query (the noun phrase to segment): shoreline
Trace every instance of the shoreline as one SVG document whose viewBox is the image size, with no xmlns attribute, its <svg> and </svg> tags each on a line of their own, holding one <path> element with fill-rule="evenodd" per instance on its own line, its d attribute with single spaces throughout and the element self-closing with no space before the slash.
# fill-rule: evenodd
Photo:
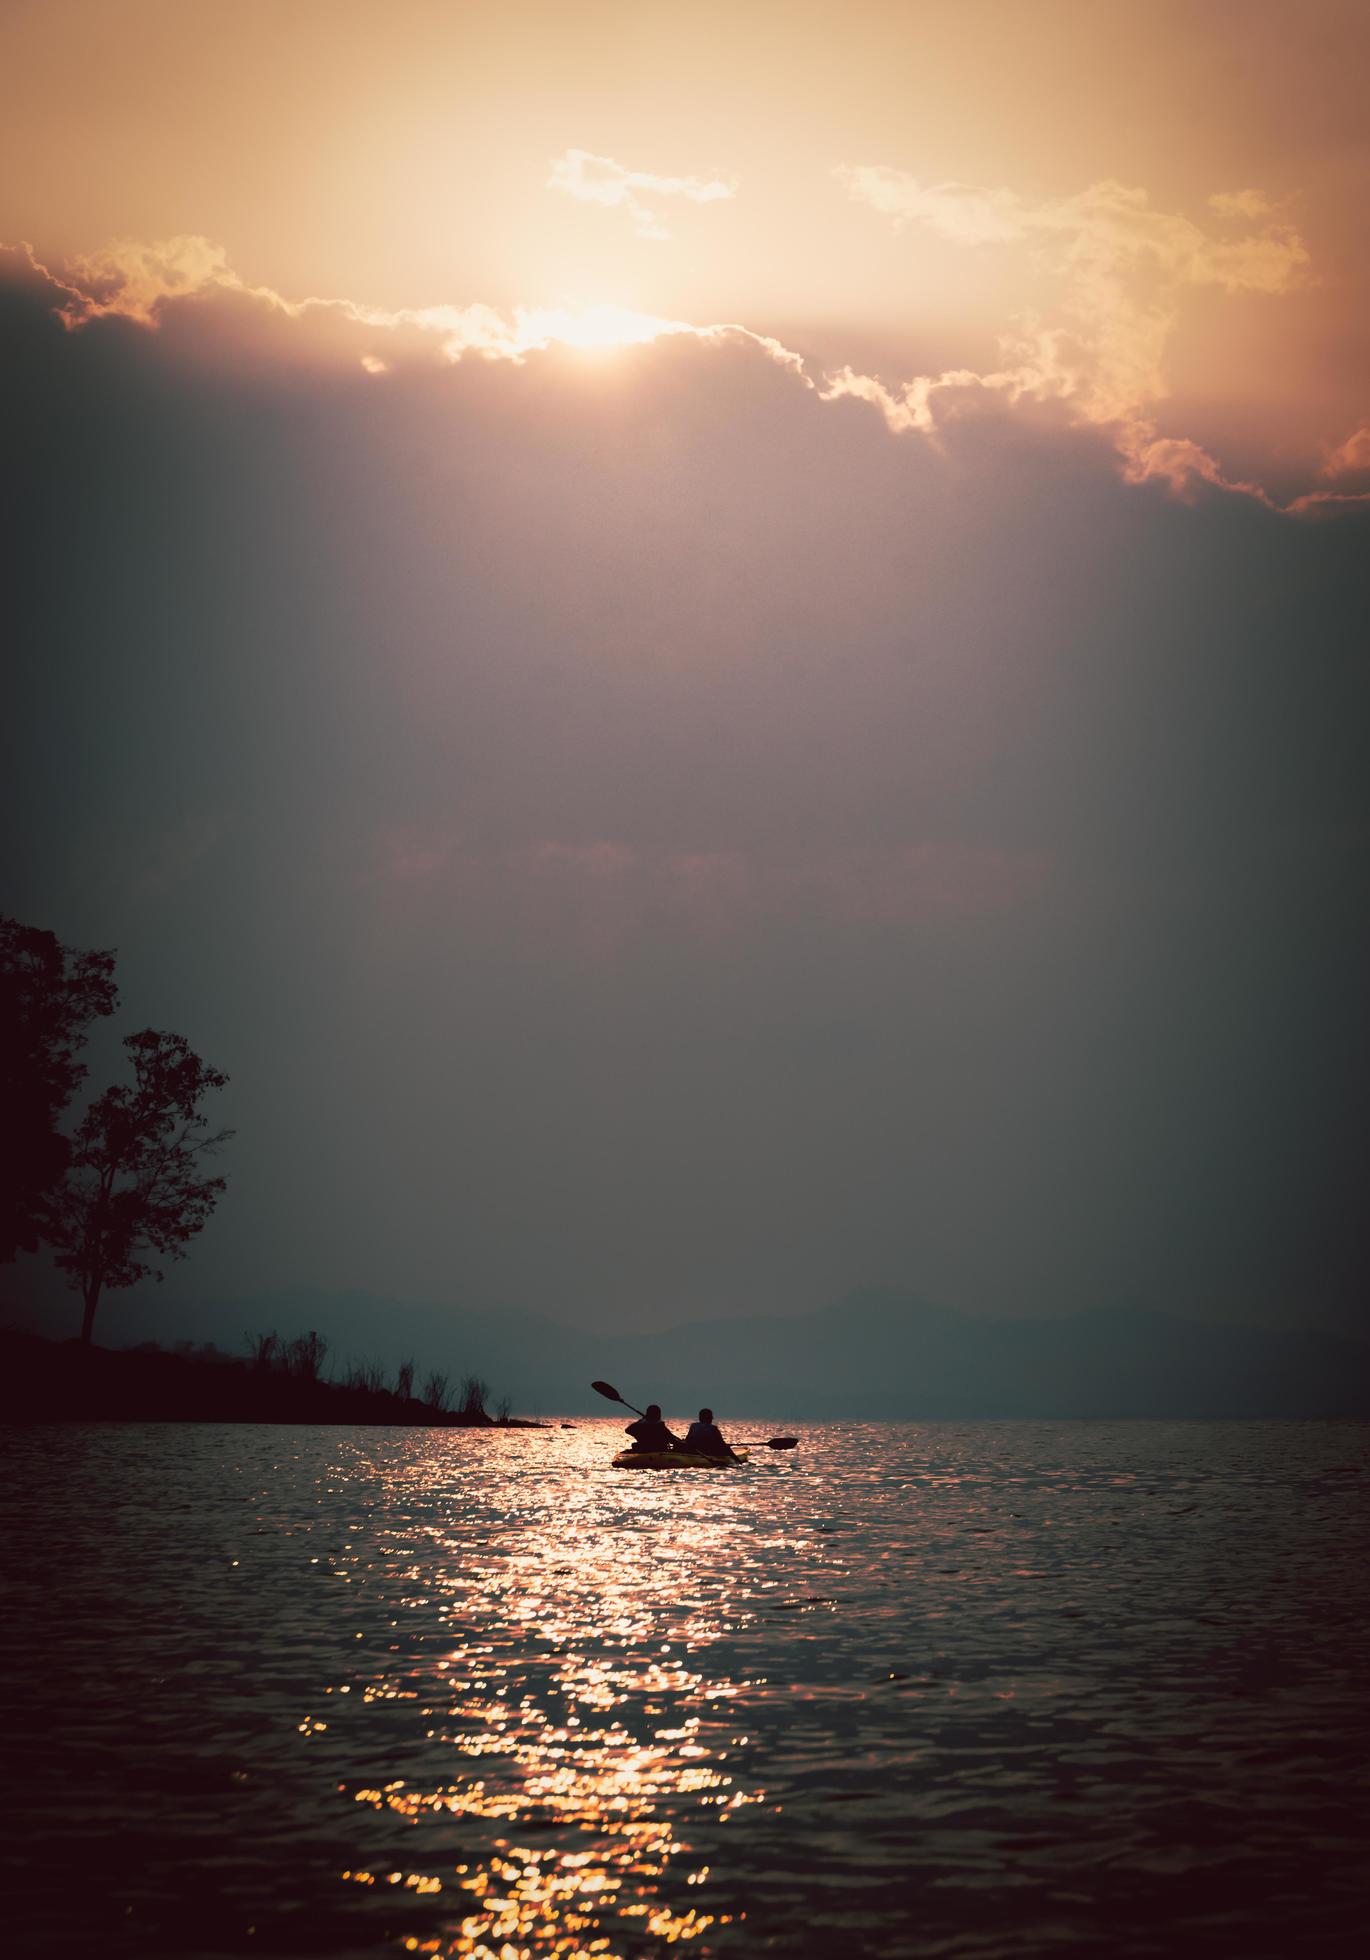
<svg viewBox="0 0 1370 1960">
<path fill-rule="evenodd" d="M 0 1420 L 29 1424 L 72 1421 L 260 1423 L 331 1426 L 353 1425 L 482 1430 L 551 1429 L 554 1423 L 510 1416 L 491 1417 L 482 1407 L 453 1409 L 379 1384 L 329 1381 L 317 1373 L 301 1373 L 284 1364 L 234 1357 L 213 1349 L 189 1353 L 155 1347 L 112 1349 L 75 1340 L 55 1341 L 25 1330 L 0 1329 Z"/>
</svg>

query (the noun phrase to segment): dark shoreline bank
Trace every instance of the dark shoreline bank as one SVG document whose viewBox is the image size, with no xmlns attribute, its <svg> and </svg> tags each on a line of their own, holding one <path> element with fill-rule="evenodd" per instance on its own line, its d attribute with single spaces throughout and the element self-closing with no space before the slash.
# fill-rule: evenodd
<svg viewBox="0 0 1370 1960">
<path fill-rule="evenodd" d="M 214 1352 L 187 1353 L 149 1347 L 119 1350 L 72 1341 L 58 1342 L 22 1330 L 0 1330 L 0 1420 L 23 1422 L 86 1421 L 185 1421 L 339 1425 L 352 1424 L 484 1429 L 547 1429 L 548 1423 L 440 1407 L 390 1389 L 303 1378 L 286 1370 Z"/>
</svg>

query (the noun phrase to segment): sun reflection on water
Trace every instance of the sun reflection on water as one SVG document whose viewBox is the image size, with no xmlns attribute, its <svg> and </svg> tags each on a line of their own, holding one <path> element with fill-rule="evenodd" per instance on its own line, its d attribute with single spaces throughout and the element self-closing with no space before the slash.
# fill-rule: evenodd
<svg viewBox="0 0 1370 1960">
<path fill-rule="evenodd" d="M 409 1837 L 411 1854 L 379 1870 L 374 1859 L 341 1871 L 344 1883 L 443 1902 L 441 1930 L 404 1935 L 407 1951 L 494 1960 L 630 1956 L 698 1940 L 744 1916 L 706 1905 L 711 1866 L 694 1839 L 768 1799 L 747 1772 L 748 1735 L 731 1704 L 764 1683 L 711 1665 L 711 1648 L 755 1619 L 756 1603 L 737 1579 L 739 1518 L 720 1479 L 708 1493 L 670 1477 L 647 1489 L 608 1468 L 606 1443 L 596 1428 L 585 1435 L 585 1496 L 544 1504 L 525 1473 L 502 1491 L 503 1505 L 465 1489 L 449 1443 L 397 1462 L 390 1483 L 396 1521 L 372 1560 L 345 1545 L 331 1569 L 364 1594 L 380 1569 L 418 1636 L 392 1640 L 379 1667 L 327 1688 L 330 1720 L 359 1718 L 377 1704 L 413 1703 L 412 1744 L 425 1773 L 341 1783 L 340 1794 Z M 298 1726 L 310 1743 L 325 1736 L 328 1725 L 312 1712 Z"/>
</svg>

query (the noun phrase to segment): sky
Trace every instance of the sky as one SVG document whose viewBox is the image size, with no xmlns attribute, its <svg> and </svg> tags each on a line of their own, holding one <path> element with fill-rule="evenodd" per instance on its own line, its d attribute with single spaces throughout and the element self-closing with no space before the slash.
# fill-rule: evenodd
<svg viewBox="0 0 1370 1960">
<path fill-rule="evenodd" d="M 119 955 L 120 1027 L 172 1026 L 228 1074 L 229 1193 L 174 1284 L 208 1297 L 309 1285 L 531 1310 L 589 1328 L 804 1310 L 873 1284 L 985 1315 L 1063 1312 L 1126 1299 L 1201 1317 L 1363 1327 L 1366 1286 L 1367 578 L 1370 509 L 1363 7 L 1151 4 L 472 7 L 432 4 L 20 4 L 0 10 L 0 319 L 8 636 L 0 909 Z"/>
</svg>

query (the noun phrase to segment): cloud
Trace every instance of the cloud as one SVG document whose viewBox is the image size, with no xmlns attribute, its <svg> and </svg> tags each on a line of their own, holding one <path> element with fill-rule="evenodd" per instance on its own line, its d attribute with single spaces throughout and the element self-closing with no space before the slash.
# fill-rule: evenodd
<svg viewBox="0 0 1370 1960">
<path fill-rule="evenodd" d="M 1275 207 L 1265 193 L 1252 189 L 1245 189 L 1240 191 L 1213 193 L 1208 200 L 1209 208 L 1221 217 L 1239 217 L 1256 218 L 1271 214 Z"/>
<path fill-rule="evenodd" d="M 344 298 L 312 296 L 294 302 L 268 287 L 248 285 L 229 267 L 224 250 L 202 236 L 181 236 L 158 242 L 114 241 L 100 251 L 71 259 L 59 276 L 36 259 L 30 246 L 0 247 L 0 254 L 27 283 L 45 292 L 56 314 L 69 329 L 78 330 L 99 319 L 122 318 L 155 330 L 175 303 L 218 295 L 245 299 L 279 321 L 361 328 L 457 362 L 468 356 L 519 364 L 530 354 L 557 346 L 588 351 L 645 344 L 674 334 L 704 341 L 743 340 L 757 347 L 768 359 L 801 375 L 804 361 L 778 341 L 734 323 L 692 324 L 607 303 L 579 308 L 517 305 L 506 313 L 479 302 L 386 310 Z M 374 377 L 390 372 L 396 362 L 371 346 L 349 355 Z"/>
<path fill-rule="evenodd" d="M 5 295 L 1 474 L 15 519 L 14 671 L 24 730 L 1 782 L 11 907 L 81 944 L 119 944 L 127 990 L 231 1071 L 243 1152 L 197 1282 L 209 1293 L 298 1279 L 585 1311 L 671 1297 L 703 1315 L 726 1287 L 805 1302 L 874 1272 L 954 1297 L 1077 1303 L 1117 1286 L 1222 1305 L 1322 1297 L 1362 1310 L 1366 1238 L 1354 1143 L 1365 1098 L 1366 830 L 1363 516 L 1293 524 L 1195 477 L 1202 455 L 1176 447 L 1148 456 L 1153 491 L 1129 490 L 1101 429 L 968 374 L 931 396 L 932 436 L 893 437 L 870 405 L 821 400 L 790 357 L 735 329 L 662 335 L 584 385 L 584 355 L 531 348 L 511 311 L 403 325 L 352 304 L 298 307 L 228 284 L 231 268 L 173 254 L 109 266 L 130 310 L 63 329 L 51 316 L 82 290 L 29 268 Z"/>
<path fill-rule="evenodd" d="M 1059 243 L 1070 298 L 1089 291 L 1105 273 L 1118 278 L 1146 267 L 1172 284 L 1218 284 L 1230 291 L 1285 292 L 1308 264 L 1308 252 L 1294 229 L 1257 193 L 1220 194 L 1209 202 L 1220 219 L 1264 218 L 1262 229 L 1234 237 L 1209 232 L 1189 218 L 1153 208 L 1145 190 L 1104 179 L 1071 196 L 1034 201 L 1004 188 L 982 189 L 951 183 L 926 187 L 904 173 L 885 168 L 840 167 L 836 173 L 852 197 L 904 223 L 920 222 L 963 244 L 993 244 L 1033 240 Z"/>
<path fill-rule="evenodd" d="M 707 203 L 734 198 L 737 189 L 733 182 L 689 176 L 668 176 L 630 169 L 609 158 L 574 147 L 553 161 L 546 188 L 559 190 L 579 201 L 628 212 L 640 237 L 661 240 L 671 236 L 638 193 L 645 193 L 655 198 L 682 198 L 693 203 Z"/>
<path fill-rule="evenodd" d="M 1333 478 L 1370 471 L 1370 425 L 1361 425 L 1326 457 L 1322 471 L 1324 477 Z"/>
<path fill-rule="evenodd" d="M 1126 431 L 1125 476 L 1129 482 L 1163 481 L 1178 497 L 1192 496 L 1201 485 L 1242 493 L 1273 507 L 1273 502 L 1261 486 L 1251 482 L 1227 477 L 1214 458 L 1197 443 L 1189 439 L 1155 436 L 1144 422 Z"/>
<path fill-rule="evenodd" d="M 836 172 L 851 196 L 904 226 L 918 224 L 964 246 L 1029 249 L 1056 289 L 1050 317 L 1023 316 L 1005 324 L 1000 368 L 980 375 L 961 370 L 916 378 L 897 389 L 848 369 L 834 377 L 826 393 L 869 400 L 894 430 L 936 435 L 942 412 L 964 403 L 967 390 L 993 391 L 1011 401 L 1064 402 L 1074 420 L 1110 429 L 1131 481 L 1161 478 L 1177 489 L 1204 482 L 1264 498 L 1260 488 L 1231 478 L 1194 442 L 1161 438 L 1152 411 L 1167 393 L 1166 359 L 1186 289 L 1209 286 L 1234 294 L 1280 295 L 1296 286 L 1310 262 L 1307 249 L 1287 219 L 1258 191 L 1218 193 L 1208 201 L 1218 228 L 1152 206 L 1146 191 L 1106 179 L 1070 196 L 1033 201 L 1005 188 L 975 188 L 956 183 L 926 185 L 898 170 L 863 165 Z"/>
<path fill-rule="evenodd" d="M 331 321 L 399 337 L 415 335 L 451 363 L 470 355 L 515 362 L 555 344 L 583 348 L 638 344 L 672 333 L 724 333 L 724 328 L 697 329 L 685 323 L 609 305 L 578 309 L 517 306 L 506 314 L 479 302 L 386 310 L 348 299 L 312 296 L 294 302 L 268 287 L 248 285 L 228 264 L 225 251 L 202 236 L 181 236 L 150 243 L 122 239 L 69 261 L 60 277 L 35 258 L 31 247 L 0 248 L 28 282 L 48 291 L 56 315 L 73 331 L 104 318 L 123 318 L 154 330 L 174 303 L 217 295 L 242 297 L 282 321 Z M 394 363 L 369 348 L 356 357 L 368 374 L 388 373 Z"/>
<path fill-rule="evenodd" d="M 467 908 L 501 906 L 521 939 L 567 939 L 579 954 L 597 958 L 657 936 L 690 941 L 738 938 L 806 921 L 846 931 L 914 928 L 937 922 L 991 918 L 1027 905 L 1050 889 L 1053 861 L 1044 851 L 944 840 L 819 847 L 801 851 L 749 848 L 705 849 L 652 846 L 624 838 L 567 839 L 542 838 L 492 851 L 458 831 L 386 826 L 363 853 L 358 882 L 386 897 Z"/>
<path fill-rule="evenodd" d="M 1361 425 L 1325 455 L 1320 474 L 1332 487 L 1310 491 L 1295 499 L 1288 509 L 1299 514 L 1331 516 L 1337 513 L 1370 505 L 1370 425 Z"/>
<path fill-rule="evenodd" d="M 1260 483 L 1230 474 L 1198 441 L 1159 429 L 1154 409 L 1166 392 L 1165 357 L 1186 288 L 1211 284 L 1231 292 L 1277 293 L 1296 283 L 1308 258 L 1302 244 L 1277 216 L 1256 232 L 1211 234 L 1187 218 L 1153 210 L 1144 193 L 1105 183 L 1077 196 L 1034 205 L 1012 193 L 943 185 L 927 189 L 891 170 L 843 172 L 853 192 L 901 224 L 919 222 L 971 246 L 1040 250 L 1058 281 L 1051 315 L 1012 321 L 1001 338 L 1001 365 L 984 371 L 956 367 L 895 384 L 848 366 L 814 375 L 796 350 L 736 322 L 694 323 L 607 304 L 582 309 L 517 305 L 505 312 L 479 302 L 385 309 L 348 298 L 310 296 L 297 300 L 242 280 L 213 241 L 188 234 L 153 243 L 123 240 L 71 260 L 59 276 L 40 264 L 28 247 L 0 248 L 14 278 L 39 294 L 70 331 L 119 317 L 154 332 L 166 322 L 219 319 L 204 303 L 223 301 L 222 344 L 359 369 L 379 381 L 418 364 L 454 365 L 468 359 L 517 365 L 555 348 L 591 352 L 675 340 L 718 349 L 735 346 L 784 371 L 793 383 L 822 403 L 858 400 L 874 408 L 894 435 L 917 434 L 944 453 L 960 425 L 1008 414 L 1098 432 L 1112 442 L 1127 483 L 1157 482 L 1186 500 L 1206 490 L 1237 494 L 1294 515 L 1315 516 L 1366 502 L 1370 488 L 1356 479 L 1370 464 L 1370 431 L 1358 429 L 1324 459 L 1320 486 L 1279 505 Z M 1218 200 L 1249 211 L 1256 194 L 1243 192 Z"/>
<path fill-rule="evenodd" d="M 79 255 L 68 262 L 67 271 L 78 295 L 73 304 L 74 316 L 85 319 L 116 313 L 146 325 L 154 323 L 158 307 L 168 299 L 192 296 L 214 287 L 243 291 L 242 282 L 228 268 L 226 251 L 200 235 L 179 235 L 154 244 L 125 239 L 112 242 L 100 251 Z"/>
<path fill-rule="evenodd" d="M 926 187 L 902 172 L 882 166 L 840 166 L 835 173 L 853 197 L 901 223 L 922 222 L 965 244 L 1010 242 L 1024 237 L 1020 200 L 1011 192 L 1000 190 L 977 190 L 954 182 Z"/>
</svg>

